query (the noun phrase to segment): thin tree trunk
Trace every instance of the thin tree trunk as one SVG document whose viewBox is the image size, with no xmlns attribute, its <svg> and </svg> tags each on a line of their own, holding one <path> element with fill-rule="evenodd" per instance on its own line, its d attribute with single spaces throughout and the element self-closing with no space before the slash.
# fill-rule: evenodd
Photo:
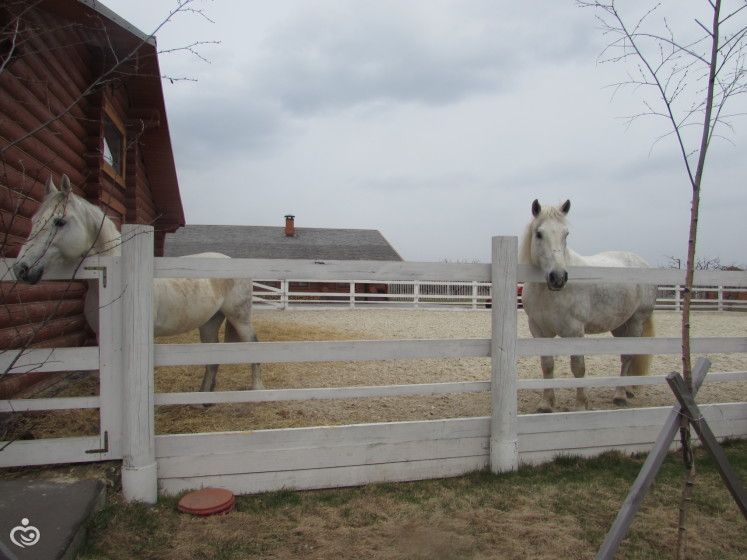
<svg viewBox="0 0 747 560">
<path fill-rule="evenodd" d="M 690 333 L 690 315 L 696 254 L 701 182 L 711 133 L 711 122 L 715 82 L 718 61 L 719 23 L 721 0 L 716 0 L 713 5 L 713 16 L 711 34 L 712 43 L 707 92 L 698 161 L 695 175 L 692 182 L 692 199 L 687 258 L 685 290 L 683 300 L 682 323 L 682 355 L 683 375 L 688 388 L 692 393 L 692 375 Z M 695 464 L 693 458 L 689 420 L 682 416 L 681 439 L 684 471 L 682 493 L 680 501 L 676 559 L 684 560 L 687 548 L 687 519 L 695 482 Z"/>
</svg>

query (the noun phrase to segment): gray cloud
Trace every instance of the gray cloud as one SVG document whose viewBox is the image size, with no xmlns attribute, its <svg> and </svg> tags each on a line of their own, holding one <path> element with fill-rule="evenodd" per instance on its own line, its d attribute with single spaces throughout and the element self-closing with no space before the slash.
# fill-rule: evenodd
<svg viewBox="0 0 747 560">
<path fill-rule="evenodd" d="M 455 102 L 469 96 L 484 93 L 496 94 L 513 88 L 519 76 L 528 66 L 551 63 L 583 52 L 591 33 L 553 33 L 552 9 L 530 15 L 538 18 L 537 26 L 520 25 L 521 14 L 511 14 L 494 2 L 477 2 L 439 6 L 439 10 L 416 9 L 417 3 L 390 2 L 330 4 L 330 2 L 317 3 L 288 20 L 266 39 L 254 77 L 259 88 L 269 96 L 278 99 L 291 113 L 306 114 L 360 104 L 393 101 L 441 105 Z"/>
<path fill-rule="evenodd" d="M 230 92 L 218 93 L 214 92 L 183 104 L 176 102 L 171 104 L 169 108 L 171 133 L 180 166 L 191 167 L 208 163 L 205 159 L 226 159 L 240 155 L 244 157 L 252 157 L 275 150 L 281 141 L 285 125 L 282 114 L 274 104 L 257 99 L 245 92 Z"/>
</svg>

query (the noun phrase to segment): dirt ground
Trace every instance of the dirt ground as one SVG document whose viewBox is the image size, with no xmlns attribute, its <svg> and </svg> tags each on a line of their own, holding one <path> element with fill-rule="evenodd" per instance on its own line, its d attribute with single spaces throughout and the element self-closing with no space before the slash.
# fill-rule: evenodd
<svg viewBox="0 0 747 560">
<path fill-rule="evenodd" d="M 486 393 L 424 397 L 384 398 L 214 406 L 202 412 L 186 407 L 160 407 L 157 418 L 157 429 L 161 432 L 230 430 L 460 417 L 488 415 L 490 396 Z M 255 324 L 260 340 L 282 340 L 490 338 L 490 313 L 486 311 L 378 310 L 277 311 L 261 310 L 255 313 Z M 265 388 L 323 387 L 490 380 L 490 359 L 434 359 L 360 362 L 269 364 L 262 367 Z M 692 320 L 692 336 L 747 336 L 747 314 L 703 312 L 695 314 Z M 156 374 L 156 388 L 163 392 L 196 390 L 202 375 L 201 367 L 159 368 Z M 699 402 L 731 402 L 747 400 L 747 383 L 732 382 L 707 384 L 699 393 Z M 662 406 L 674 403 L 669 388 L 665 386 L 641 387 L 631 406 Z M 224 366 L 219 372 L 217 390 L 246 389 L 249 377 L 245 366 Z M 587 376 L 613 376 L 619 373 L 619 356 L 592 356 L 587 358 Z M 742 371 L 747 369 L 747 354 L 715 354 L 707 356 L 714 362 L 711 371 Z M 657 336 L 678 337 L 680 330 L 680 314 L 659 311 L 656 315 Z M 680 356 L 654 356 L 651 374 L 664 374 L 681 369 Z M 597 409 L 613 408 L 612 389 L 590 389 L 590 408 Z M 540 391 L 519 391 L 519 413 L 534 413 L 540 402 Z M 539 358 L 520 358 L 518 368 L 520 378 L 540 378 Z M 575 403 L 575 390 L 557 391 L 557 410 L 572 410 Z M 569 359 L 561 356 L 556 362 L 556 377 L 571 377 Z M 525 314 L 520 311 L 518 329 L 519 337 L 530 337 Z M 171 342 L 197 341 L 196 336 L 167 340 Z"/>
<path fill-rule="evenodd" d="M 202 432 L 481 416 L 489 414 L 490 393 L 426 397 L 379 398 L 248 404 L 217 405 L 209 407 L 169 406 L 158 407 L 156 413 L 156 433 Z M 490 338 L 490 311 L 368 309 L 364 310 L 305 310 L 293 311 L 257 310 L 253 321 L 261 341 L 299 340 L 337 340 Z M 488 381 L 490 377 L 490 359 L 451 359 L 267 364 L 262 366 L 264 384 L 267 389 L 375 385 L 464 381 Z M 49 437 L 97 432 L 97 411 L 88 410 L 25 415 L 26 421 L 19 429 L 28 431 L 32 437 Z M 725 312 L 697 312 L 692 317 L 692 336 L 747 336 L 747 313 Z M 202 366 L 156 368 L 155 379 L 157 392 L 197 391 L 202 378 Z M 747 401 L 747 384 L 742 382 L 705 384 L 697 397 L 700 403 Z M 220 366 L 216 390 L 247 390 L 250 377 L 248 365 Z M 640 387 L 630 406 L 670 406 L 674 400 L 667 386 Z M 589 356 L 586 361 L 587 376 L 613 376 L 619 373 L 619 356 Z M 747 354 L 709 354 L 713 364 L 711 371 L 747 371 Z M 680 315 L 673 312 L 656 312 L 656 336 L 679 337 Z M 679 355 L 654 356 L 651 374 L 664 374 L 681 369 Z M 613 409 L 611 388 L 587 390 L 591 409 Z M 541 391 L 519 391 L 519 413 L 534 413 L 540 403 Z M 540 378 L 539 357 L 519 359 L 518 368 L 520 378 Z M 96 378 L 87 378 L 62 391 L 64 395 L 97 394 Z M 575 390 L 556 390 L 556 411 L 572 410 L 575 403 Z M 556 377 L 571 377 L 568 357 L 556 359 Z M 158 339 L 163 343 L 199 342 L 195 331 L 183 336 Z M 525 314 L 519 312 L 518 337 L 530 337 Z"/>
</svg>

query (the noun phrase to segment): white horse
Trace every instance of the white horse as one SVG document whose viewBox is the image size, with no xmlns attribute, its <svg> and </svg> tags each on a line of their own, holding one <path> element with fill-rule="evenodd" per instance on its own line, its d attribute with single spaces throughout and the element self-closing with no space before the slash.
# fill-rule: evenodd
<svg viewBox="0 0 747 560">
<path fill-rule="evenodd" d="M 13 270 L 18 280 L 33 284 L 41 279 L 45 267 L 53 263 L 74 264 L 86 257 L 94 255 L 111 256 L 120 254 L 121 236 L 115 225 L 102 210 L 74 194 L 68 177 L 63 175 L 60 190 L 56 187 L 51 177 L 47 182 L 47 191 L 45 199 L 32 219 L 32 231 L 20 251 Z M 154 336 L 170 336 L 198 328 L 202 343 L 218 343 L 218 334 L 223 321 L 227 318 L 225 342 L 245 342 L 258 340 L 250 323 L 251 313 L 252 285 L 250 280 L 238 279 L 200 279 L 158 278 L 154 280 L 153 295 Z M 86 318 L 92 329 L 98 333 L 98 300 L 95 287 L 89 285 L 85 306 Z M 200 391 L 213 391 L 216 381 L 217 365 L 207 365 Z M 252 364 L 252 389 L 262 389 L 262 384 L 259 364 Z M 220 253 L 201 253 L 193 257 L 230 258 Z"/>
<path fill-rule="evenodd" d="M 647 263 L 640 257 L 630 252 L 605 252 L 590 256 L 580 256 L 567 247 L 568 228 L 566 218 L 570 208 L 570 200 L 557 207 L 543 208 L 536 199 L 532 205 L 533 218 L 526 229 L 518 258 L 522 264 L 531 264 L 541 269 L 545 276 L 546 283 L 528 283 L 524 286 L 522 298 L 532 336 L 536 338 L 567 337 L 582 337 L 586 334 L 609 332 L 618 337 L 653 336 L 653 314 L 657 293 L 656 285 L 572 283 L 566 285 L 568 279 L 567 266 L 628 267 L 648 267 Z M 621 375 L 647 375 L 651 357 L 647 355 L 621 355 Z M 583 355 L 571 356 L 571 369 L 576 378 L 585 376 L 585 364 Z M 619 406 L 627 406 L 627 397 L 634 397 L 632 391 L 617 387 L 612 401 Z M 553 378 L 554 356 L 542 356 L 540 361 L 544 378 Z M 539 412 L 552 412 L 554 405 L 554 391 L 546 388 Z M 576 410 L 589 408 L 584 389 L 580 387 L 577 391 Z"/>
</svg>

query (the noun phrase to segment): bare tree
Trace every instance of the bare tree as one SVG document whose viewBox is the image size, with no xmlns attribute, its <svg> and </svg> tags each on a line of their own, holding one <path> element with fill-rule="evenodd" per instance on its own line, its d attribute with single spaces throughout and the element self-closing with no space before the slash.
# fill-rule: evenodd
<svg viewBox="0 0 747 560">
<path fill-rule="evenodd" d="M 684 35 L 675 34 L 671 18 L 658 16 L 663 4 L 658 3 L 640 15 L 633 17 L 623 13 L 614 0 L 600 1 L 579 1 L 578 5 L 595 9 L 597 19 L 609 42 L 599 61 L 625 64 L 628 78 L 614 85 L 617 90 L 629 88 L 641 96 L 644 108 L 641 112 L 629 117 L 630 122 L 643 117 L 662 119 L 667 122 L 665 133 L 656 139 L 655 143 L 673 137 L 680 153 L 692 195 L 682 319 L 682 367 L 688 389 L 692 392 L 692 371 L 690 345 L 690 314 L 694 272 L 697 268 L 696 251 L 702 181 L 711 141 L 732 131 L 733 119 L 739 115 L 728 113 L 727 106 L 732 99 L 747 92 L 747 75 L 745 71 L 745 57 L 747 53 L 747 1 L 703 0 L 703 11 L 690 17 L 695 20 Z M 687 513 L 692 491 L 694 472 L 687 419 L 683 419 L 681 434 L 686 471 L 680 508 L 677 557 L 682 559 L 685 554 Z M 675 8 L 682 16 L 682 7 L 678 2 Z"/>
</svg>

